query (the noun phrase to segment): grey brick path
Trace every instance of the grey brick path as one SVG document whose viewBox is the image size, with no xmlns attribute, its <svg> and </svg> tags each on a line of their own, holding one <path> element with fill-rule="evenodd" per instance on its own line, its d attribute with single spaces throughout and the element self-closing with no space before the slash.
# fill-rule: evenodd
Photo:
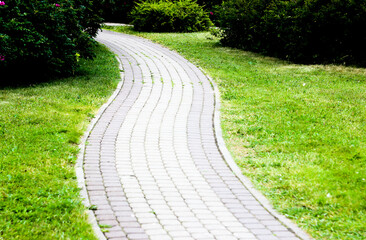
<svg viewBox="0 0 366 240">
<path fill-rule="evenodd" d="M 262 205 L 235 174 L 223 157 L 218 146 L 214 127 L 215 93 L 210 81 L 199 69 L 177 54 L 147 40 L 127 35 L 104 31 L 98 35 L 97 40 L 107 46 L 117 54 L 123 68 L 122 79 L 123 83 L 113 99 L 103 111 L 87 137 L 83 159 L 84 178 L 90 204 L 98 206 L 94 213 L 99 225 L 110 228 L 104 234 L 107 239 L 261 239 L 300 239 L 300 235 L 307 236 L 297 229 L 291 229 L 281 222 Z"/>
</svg>

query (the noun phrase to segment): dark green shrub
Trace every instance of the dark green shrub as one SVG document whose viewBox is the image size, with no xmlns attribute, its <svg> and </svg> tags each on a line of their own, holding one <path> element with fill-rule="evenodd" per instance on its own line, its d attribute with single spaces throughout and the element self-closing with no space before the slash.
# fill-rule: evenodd
<svg viewBox="0 0 366 240">
<path fill-rule="evenodd" d="M 216 21 L 216 9 L 222 4 L 223 0 L 197 0 L 197 3 L 202 6 L 203 6 L 204 9 L 209 12 L 209 16 L 211 20 L 214 24 Z"/>
<path fill-rule="evenodd" d="M 161 0 L 157 1 L 148 1 L 137 4 L 136 8 L 131 13 L 133 19 L 132 23 L 135 29 L 139 31 L 169 32 L 190 32 L 206 30 L 212 25 L 212 23 L 209 18 L 209 14 L 203 10 L 202 6 L 198 5 L 195 0 L 184 0 L 174 1 Z"/>
<path fill-rule="evenodd" d="M 101 3 L 102 16 L 105 21 L 107 22 L 128 23 L 132 20 L 129 18 L 129 14 L 131 11 L 135 6 L 137 1 L 135 0 L 102 0 Z"/>
<path fill-rule="evenodd" d="M 130 13 L 135 6 L 139 2 L 144 2 L 147 0 L 100 0 L 101 5 L 102 15 L 103 19 L 107 22 L 130 23 L 133 19 L 131 18 Z M 212 19 L 214 18 L 214 14 L 213 10 L 214 6 L 220 5 L 222 2 L 222 0 L 197 0 L 197 3 L 203 7 L 207 11 L 210 13 L 210 18 Z"/>
<path fill-rule="evenodd" d="M 298 62 L 309 63 L 345 63 L 366 65 L 366 1 L 362 0 L 229 0 L 217 9 L 218 24 L 224 32 L 222 40 L 223 44 L 278 57 Z"/>
<path fill-rule="evenodd" d="M 77 66 L 78 57 L 89 58 L 93 57 L 92 49 L 95 43 L 92 37 L 95 36 L 100 26 L 101 19 L 98 15 L 92 1 L 84 0 L 64 0 L 52 1 L 46 0 L 42 1 L 26 0 L 4 0 L 0 7 L 0 54 L 1 56 L 0 67 L 2 83 L 12 76 L 11 80 L 14 81 L 16 78 L 28 76 L 47 76 L 71 74 Z"/>
<path fill-rule="evenodd" d="M 197 0 L 197 3 L 202 6 L 206 9 L 208 10 L 212 10 L 215 6 L 218 6 L 222 4 L 223 0 Z"/>
</svg>

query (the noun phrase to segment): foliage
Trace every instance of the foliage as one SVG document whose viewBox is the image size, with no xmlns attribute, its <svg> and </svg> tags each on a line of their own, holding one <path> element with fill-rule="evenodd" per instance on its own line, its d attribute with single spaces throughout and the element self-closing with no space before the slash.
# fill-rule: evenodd
<svg viewBox="0 0 366 240">
<path fill-rule="evenodd" d="M 366 1 L 362 0 L 228 0 L 217 10 L 218 25 L 225 31 L 221 42 L 226 45 L 266 54 L 298 62 L 309 63 L 346 63 L 366 65 L 366 30 Z"/>
<path fill-rule="evenodd" d="M 33 74 L 45 76 L 70 74 L 75 70 L 79 57 L 85 58 L 89 58 L 93 57 L 92 47 L 96 44 L 92 37 L 95 36 L 100 26 L 101 19 L 96 8 L 93 1 L 81 0 L 61 0 L 55 1 L 47 0 L 43 1 L 19 0 L 6 0 L 0 7 L 0 54 L 2 57 L 0 64 L 0 70 L 2 73 L 2 79 L 15 79 L 21 77 L 25 77 Z M 9 75 L 4 76 L 5 72 Z"/>
<path fill-rule="evenodd" d="M 119 79 L 118 63 L 113 54 L 109 52 L 103 47 L 98 46 L 94 51 L 97 56 L 92 60 L 81 59 L 74 76 L 60 79 L 26 87 L 0 89 L 0 224 L 0 239 L 85 239 L 89 240 L 96 239 L 80 198 L 80 191 L 77 185 L 75 173 L 75 162 L 78 151 L 78 142 L 86 127 L 93 115 L 106 100 L 115 89 Z"/>
<path fill-rule="evenodd" d="M 197 3 L 202 6 L 203 6 L 204 9 L 209 12 L 209 15 L 212 22 L 213 20 L 213 23 L 216 23 L 216 11 L 220 6 L 222 4 L 223 0 L 197 0 Z"/>
<path fill-rule="evenodd" d="M 102 16 L 105 21 L 108 22 L 129 23 L 131 20 L 129 16 L 129 14 L 131 11 L 135 6 L 137 2 L 136 0 L 102 0 L 101 3 Z"/>
<path fill-rule="evenodd" d="M 210 10 L 215 6 L 222 5 L 220 4 L 224 1 L 222 0 L 197 0 L 197 3 L 205 8 L 205 9 Z"/>
<path fill-rule="evenodd" d="M 134 19 L 130 17 L 130 12 L 133 10 L 137 3 L 145 2 L 150 0 L 102 0 L 101 3 L 102 16 L 105 20 L 107 22 L 129 23 Z M 214 14 L 213 10 L 214 6 L 220 5 L 222 2 L 222 0 L 197 0 L 197 3 L 210 13 L 210 18 L 212 19 L 214 18 Z M 172 1 L 178 1 L 174 0 Z"/>
<path fill-rule="evenodd" d="M 157 1 L 148 1 L 137 4 L 136 8 L 131 13 L 134 20 L 131 22 L 136 30 L 141 31 L 168 32 L 191 32 L 205 30 L 212 25 L 208 13 L 204 11 L 202 7 L 197 4 L 195 0 L 186 0 L 174 1 L 161 0 Z"/>
</svg>

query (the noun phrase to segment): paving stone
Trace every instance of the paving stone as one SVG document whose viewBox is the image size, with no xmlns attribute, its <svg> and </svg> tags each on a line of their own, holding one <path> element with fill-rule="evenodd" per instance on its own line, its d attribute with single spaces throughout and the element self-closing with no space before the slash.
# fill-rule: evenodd
<svg viewBox="0 0 366 240">
<path fill-rule="evenodd" d="M 114 215 L 114 211 L 110 208 L 111 209 L 106 209 L 102 210 L 104 209 L 99 209 L 93 212 L 97 215 Z"/>
<path fill-rule="evenodd" d="M 98 220 L 98 224 L 101 225 L 107 225 L 113 227 L 118 225 L 118 222 L 115 220 Z"/>
<path fill-rule="evenodd" d="M 99 206 L 104 205 L 108 205 L 109 203 L 109 201 L 107 200 L 90 200 L 91 204 L 94 205 L 96 205 L 99 209 Z"/>
<path fill-rule="evenodd" d="M 117 214 L 117 218 L 119 222 L 135 222 L 137 220 L 136 217 L 135 217 L 131 215 L 127 215 L 119 216 Z"/>
<path fill-rule="evenodd" d="M 128 239 L 133 240 L 147 240 L 150 238 L 145 234 L 139 234 L 141 233 L 136 234 L 132 233 L 134 234 L 129 234 L 127 235 Z"/>
<path fill-rule="evenodd" d="M 113 215 L 115 214 L 96 214 L 96 215 L 99 221 L 100 220 L 114 220 L 117 218 Z"/>
<path fill-rule="evenodd" d="M 292 233 L 288 231 L 275 231 L 273 232 L 276 236 L 281 237 L 294 237 L 296 236 Z"/>
<path fill-rule="evenodd" d="M 151 217 L 149 218 L 142 218 L 138 219 L 138 220 L 140 224 L 149 223 L 156 223 L 160 222 L 154 217 Z"/>
<path fill-rule="evenodd" d="M 252 233 L 248 232 L 236 232 L 232 235 L 240 239 L 254 239 L 256 238 Z"/>
<path fill-rule="evenodd" d="M 273 233 L 267 229 L 261 228 L 249 228 L 252 233 L 258 236 L 259 235 L 269 235 Z"/>
<path fill-rule="evenodd" d="M 176 216 L 173 214 L 164 214 L 166 215 L 162 214 L 158 214 L 157 217 L 160 221 L 163 220 L 178 220 L 177 216 Z"/>
<path fill-rule="evenodd" d="M 110 237 L 107 239 L 114 240 L 128 240 L 127 236 L 125 237 Z"/>
<path fill-rule="evenodd" d="M 281 225 L 270 225 L 266 227 L 268 228 L 268 229 L 274 232 L 275 231 L 287 231 L 289 230 L 285 227 Z"/>
<path fill-rule="evenodd" d="M 106 192 L 101 190 L 88 190 L 88 192 L 91 197 L 96 196 L 105 196 L 106 194 Z"/>
<path fill-rule="evenodd" d="M 112 208 L 108 203 L 106 204 L 98 204 L 97 206 L 97 210 L 112 210 Z"/>
<path fill-rule="evenodd" d="M 190 237 L 175 237 L 175 239 L 173 240 L 196 240 L 194 238 Z"/>
<path fill-rule="evenodd" d="M 190 234 L 186 231 L 182 230 L 184 231 L 168 231 L 169 235 L 173 237 L 173 239 L 181 237 L 188 237 Z"/>
<path fill-rule="evenodd" d="M 149 238 L 150 236 L 150 240 L 171 240 L 172 238 L 168 235 L 150 235 Z"/>
<path fill-rule="evenodd" d="M 145 232 L 142 228 L 138 227 L 126 227 L 122 229 L 127 233 L 125 234 L 136 234 L 141 233 L 141 234 Z"/>
<path fill-rule="evenodd" d="M 113 238 L 119 238 L 126 237 L 126 234 L 122 231 L 108 231 L 110 232 L 106 232 L 105 234 L 108 239 Z"/>
<path fill-rule="evenodd" d="M 261 235 L 256 237 L 258 238 L 256 239 L 263 240 L 278 240 L 280 239 L 273 235 Z"/>
<path fill-rule="evenodd" d="M 260 220 L 272 220 L 277 221 L 273 216 L 267 213 L 268 214 L 256 214 L 256 218 Z"/>
<path fill-rule="evenodd" d="M 170 225 L 164 226 L 164 229 L 167 229 L 165 230 L 169 232 L 172 231 L 185 231 L 185 227 L 181 226 L 183 225 L 178 224 L 176 225 Z"/>
<path fill-rule="evenodd" d="M 147 235 L 151 236 L 154 235 L 167 235 L 167 233 L 164 229 L 160 228 L 162 229 L 153 229 L 147 230 L 145 231 Z"/>
<path fill-rule="evenodd" d="M 124 196 L 109 196 L 108 199 L 110 201 L 127 201 L 127 198 Z"/>
<path fill-rule="evenodd" d="M 104 190 L 105 186 L 104 188 L 104 185 L 90 185 L 90 183 L 87 187 L 88 191 L 100 190 Z"/>
<path fill-rule="evenodd" d="M 180 225 L 181 223 L 181 222 L 177 220 L 170 219 L 164 220 L 166 219 L 161 219 L 160 222 L 165 229 L 167 226 L 174 225 L 174 226 L 176 225 Z"/>
<path fill-rule="evenodd" d="M 119 206 L 115 206 L 113 207 L 113 211 L 115 211 L 117 215 L 117 212 L 120 212 L 132 211 L 129 205 L 127 204 L 125 205 Z"/>
<path fill-rule="evenodd" d="M 230 235 L 215 235 L 217 240 L 236 240 L 238 239 L 234 236 Z"/>
<path fill-rule="evenodd" d="M 251 224 L 260 223 L 258 219 L 254 217 L 246 217 L 242 218 L 239 218 L 239 221 L 244 224 Z"/>
<path fill-rule="evenodd" d="M 262 224 L 258 223 L 251 223 L 249 224 L 245 224 L 245 228 L 246 227 L 250 229 L 263 229 L 267 228 Z"/>
</svg>

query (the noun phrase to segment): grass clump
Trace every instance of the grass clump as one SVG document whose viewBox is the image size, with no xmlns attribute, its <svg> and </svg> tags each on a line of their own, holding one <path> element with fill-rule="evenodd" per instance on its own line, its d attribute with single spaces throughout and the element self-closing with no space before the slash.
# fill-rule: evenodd
<svg viewBox="0 0 366 240">
<path fill-rule="evenodd" d="M 79 140 L 90 120 L 116 87 L 119 77 L 118 64 L 113 54 L 109 53 L 105 48 L 99 46 L 96 50 L 97 56 L 95 60 L 81 60 L 79 69 L 74 77 L 59 79 L 45 83 L 25 87 L 0 89 L 0 207 L 0 239 L 96 239 L 88 222 L 84 207 L 79 196 L 74 166 L 78 149 Z"/>
<path fill-rule="evenodd" d="M 296 222 L 316 239 L 366 239 L 366 107 L 366 69 L 328 65 L 299 65 L 240 50 L 221 47 L 219 40 L 206 33 L 137 33 L 128 28 L 113 28 L 117 31 L 127 32 L 151 39 L 179 52 L 187 58 L 205 69 L 217 81 L 221 94 L 222 102 L 221 117 L 224 136 L 229 149 L 242 170 L 270 200 L 276 209 Z"/>
</svg>

